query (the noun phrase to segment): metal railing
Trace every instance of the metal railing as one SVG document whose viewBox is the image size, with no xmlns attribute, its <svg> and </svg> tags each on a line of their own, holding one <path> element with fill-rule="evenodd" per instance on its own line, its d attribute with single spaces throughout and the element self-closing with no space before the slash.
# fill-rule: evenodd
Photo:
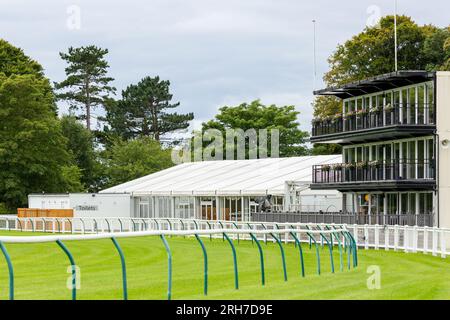
<svg viewBox="0 0 450 320">
<path fill-rule="evenodd" d="M 326 119 L 313 121 L 312 128 L 312 137 L 341 133 L 378 128 L 390 126 L 401 125 L 428 126 L 436 124 L 435 117 L 435 105 L 420 105 L 416 108 L 415 104 L 406 104 L 402 105 L 398 104 L 383 110 L 378 110 L 366 111 L 362 110 L 356 111 L 345 116 L 337 116 Z"/>
<path fill-rule="evenodd" d="M 417 214 L 413 213 L 407 214 L 374 214 L 368 215 L 345 213 L 306 213 L 284 212 L 275 212 L 271 213 L 256 213 L 251 216 L 254 221 L 268 222 L 289 223 L 337 224 L 341 224 L 376 225 L 374 224 L 383 225 L 415 226 L 424 227 L 433 227 L 435 224 L 435 216 L 433 213 L 423 214 Z"/>
<path fill-rule="evenodd" d="M 111 239 L 120 258 L 123 293 L 123 300 L 128 299 L 126 258 L 117 239 L 121 238 L 159 236 L 161 239 L 168 256 L 168 290 L 167 297 L 170 301 L 172 297 L 172 287 L 173 259 L 171 249 L 165 236 L 194 236 L 202 249 L 204 265 L 203 273 L 204 277 L 204 283 L 203 292 L 206 297 L 208 293 L 208 254 L 205 246 L 200 236 L 210 236 L 211 240 L 213 235 L 225 238 L 232 249 L 233 259 L 234 280 L 235 290 L 239 289 L 237 258 L 234 243 L 227 234 L 240 235 L 247 235 L 257 244 L 260 257 L 261 275 L 261 280 L 263 287 L 265 283 L 265 271 L 263 250 L 257 236 L 263 236 L 266 242 L 269 235 L 277 243 L 281 253 L 282 269 L 284 281 L 288 281 L 285 255 L 281 235 L 292 238 L 299 250 L 300 266 L 300 276 L 305 277 L 305 269 L 301 238 L 306 237 L 311 245 L 314 241 L 317 264 L 317 273 L 321 274 L 320 263 L 320 256 L 318 246 L 319 241 L 325 241 L 329 249 L 331 272 L 335 272 L 333 253 L 334 243 L 339 249 L 340 272 L 344 270 L 344 253 L 347 253 L 347 268 L 357 267 L 357 246 L 352 236 L 345 227 L 327 226 L 314 229 L 308 226 L 304 228 L 300 227 L 290 226 L 283 228 L 271 229 L 265 228 L 261 230 L 249 226 L 245 229 L 238 228 L 228 229 L 214 229 L 174 230 L 159 230 L 128 232 L 73 235 L 29 236 L 0 236 L 0 249 L 7 262 L 9 277 L 9 298 L 13 301 L 15 292 L 14 281 L 14 267 L 5 245 L 7 243 L 42 243 L 55 242 L 63 251 L 67 257 L 72 268 L 71 297 L 76 301 L 77 293 L 76 288 L 77 270 L 74 257 L 63 242 L 104 239 Z"/>
<path fill-rule="evenodd" d="M 327 165 L 323 165 L 313 166 L 313 184 L 329 184 L 355 182 L 397 181 L 412 180 L 436 180 L 435 165 L 435 161 L 423 160 L 424 161 L 410 160 L 395 160 L 391 161 L 379 161 L 360 163 L 350 163 Z"/>
</svg>

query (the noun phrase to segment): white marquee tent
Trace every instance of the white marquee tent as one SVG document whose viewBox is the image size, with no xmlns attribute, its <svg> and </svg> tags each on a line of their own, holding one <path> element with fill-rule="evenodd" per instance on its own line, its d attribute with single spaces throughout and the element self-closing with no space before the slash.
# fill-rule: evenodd
<svg viewBox="0 0 450 320">
<path fill-rule="evenodd" d="M 135 203 L 133 217 L 169 217 L 242 220 L 246 221 L 251 219 L 251 214 L 257 210 L 257 200 L 267 195 L 272 195 L 273 207 L 281 211 L 286 210 L 287 183 L 294 182 L 297 186 L 299 196 L 290 205 L 299 205 L 298 211 L 313 212 L 324 211 L 331 205 L 335 211 L 342 206 L 340 194 L 336 191 L 311 191 L 308 187 L 312 180 L 312 169 L 314 165 L 341 163 L 342 159 L 340 155 L 331 156 L 315 156 L 284 158 L 273 158 L 249 160 L 194 162 L 181 164 L 165 170 L 101 191 L 100 194 L 130 194 Z"/>
</svg>

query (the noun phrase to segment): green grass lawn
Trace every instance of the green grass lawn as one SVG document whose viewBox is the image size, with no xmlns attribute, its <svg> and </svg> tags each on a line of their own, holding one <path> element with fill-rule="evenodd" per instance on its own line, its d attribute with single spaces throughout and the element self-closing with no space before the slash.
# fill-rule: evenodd
<svg viewBox="0 0 450 320">
<path fill-rule="evenodd" d="M 266 268 L 266 287 L 261 286 L 259 258 L 257 247 L 248 241 L 235 242 L 237 248 L 240 289 L 235 291 L 231 249 L 229 245 L 221 239 L 204 239 L 209 259 L 209 293 L 206 298 L 203 294 L 203 257 L 201 249 L 194 238 L 173 237 L 168 239 L 173 253 L 173 299 L 446 299 L 450 299 L 450 260 L 421 254 L 408 254 L 390 251 L 359 250 L 359 266 L 355 269 L 347 270 L 346 259 L 344 272 L 339 271 L 339 255 L 336 247 L 334 251 L 336 272 L 331 275 L 328 248 L 320 249 L 322 274 L 317 276 L 315 251 L 309 249 L 308 244 L 303 245 L 305 259 L 306 277 L 301 278 L 298 251 L 293 244 L 285 245 L 288 276 L 288 282 L 284 282 L 279 247 L 274 243 L 263 244 Z M 68 260 L 56 243 L 38 244 L 6 244 L 15 268 L 16 299 L 71 299 L 71 291 L 66 288 Z M 122 289 L 120 259 L 110 240 L 65 241 L 81 271 L 81 288 L 78 292 L 78 299 L 122 299 Z M 167 258 L 165 250 L 159 237 L 118 239 L 126 257 L 128 277 L 129 299 L 167 299 Z M 381 271 L 381 290 L 369 290 L 366 283 L 369 276 L 366 269 L 373 265 L 379 266 Z M 0 254 L 0 299 L 8 299 L 8 273 L 4 258 Z M 0 235 L 32 235 L 27 233 L 0 232 Z"/>
</svg>

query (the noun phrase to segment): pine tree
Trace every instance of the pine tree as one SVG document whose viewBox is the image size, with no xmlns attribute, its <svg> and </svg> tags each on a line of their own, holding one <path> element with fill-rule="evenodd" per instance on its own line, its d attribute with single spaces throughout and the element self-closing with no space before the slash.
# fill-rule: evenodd
<svg viewBox="0 0 450 320">
<path fill-rule="evenodd" d="M 118 134 L 126 139 L 134 138 L 140 136 L 148 136 L 160 141 L 162 135 L 179 130 L 188 128 L 190 122 L 194 117 L 193 113 L 181 114 L 167 112 L 171 109 L 177 108 L 181 103 L 171 103 L 173 96 L 169 91 L 170 82 L 162 80 L 158 77 L 146 77 L 137 84 L 128 86 L 122 93 L 122 99 L 115 104 L 113 104 L 107 108 L 107 120 L 111 127 L 112 132 Z"/>
<path fill-rule="evenodd" d="M 108 99 L 108 95 L 115 92 L 115 88 L 108 84 L 115 79 L 107 76 L 107 72 L 109 67 L 108 62 L 104 59 L 109 50 L 90 45 L 92 46 L 76 48 L 70 47 L 67 53 L 60 53 L 60 57 L 68 63 L 68 65 L 65 70 L 67 77 L 64 81 L 55 84 L 55 88 L 62 91 L 57 97 L 68 102 L 71 110 L 84 109 L 84 114 L 80 118 L 86 120 L 87 129 L 91 131 L 91 124 L 92 110 L 99 106 L 103 106 Z"/>
</svg>

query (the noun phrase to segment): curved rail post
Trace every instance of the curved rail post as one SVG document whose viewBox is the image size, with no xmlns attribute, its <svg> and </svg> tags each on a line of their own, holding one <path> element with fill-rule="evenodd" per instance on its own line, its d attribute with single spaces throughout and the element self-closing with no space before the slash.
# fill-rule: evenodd
<svg viewBox="0 0 450 320">
<path fill-rule="evenodd" d="M 345 244 L 345 251 L 347 254 L 347 262 L 348 268 L 350 271 L 351 265 L 351 256 L 352 252 L 351 250 L 351 246 L 349 246 L 349 243 L 352 241 L 348 239 L 348 236 L 345 231 L 340 231 L 344 238 Z"/>
<path fill-rule="evenodd" d="M 207 224 L 210 230 L 212 230 L 212 229 L 211 225 L 209 221 L 206 221 Z M 210 234 L 210 241 L 212 241 L 212 234 Z"/>
<path fill-rule="evenodd" d="M 330 233 L 330 239 L 332 250 L 334 246 L 333 236 L 333 233 Z M 327 225 L 326 224 L 324 229 L 322 227 L 318 226 L 320 230 L 325 230 L 323 229 L 327 230 L 331 230 L 331 228 Z"/>
<path fill-rule="evenodd" d="M 17 218 L 17 221 L 20 227 L 20 231 L 23 232 L 23 229 L 22 224 L 20 218 Z"/>
<path fill-rule="evenodd" d="M 169 230 L 173 230 L 172 223 L 170 219 L 166 219 L 167 223 L 168 221 Z M 170 237 L 172 237 L 171 235 Z"/>
<path fill-rule="evenodd" d="M 322 240 L 322 243 L 324 239 L 329 249 L 330 258 L 331 272 L 333 273 L 335 272 L 334 265 L 333 252 L 329 241 L 320 231 L 320 235 Z"/>
<path fill-rule="evenodd" d="M 337 229 L 334 225 L 333 228 L 344 237 L 344 252 L 348 253 L 347 254 L 347 263 L 349 271 L 351 267 L 351 257 L 353 249 L 352 241 L 348 234 L 347 235 L 348 232 L 341 227 L 341 229 Z"/>
<path fill-rule="evenodd" d="M 185 226 L 183 220 L 181 219 L 179 219 L 182 229 L 183 230 L 185 230 Z"/>
<path fill-rule="evenodd" d="M 61 227 L 60 222 L 58 218 L 54 218 L 57 224 L 58 228 L 58 233 L 61 233 Z"/>
<path fill-rule="evenodd" d="M 35 232 L 35 225 L 32 218 L 29 218 L 30 224 L 31 222 L 32 232 Z"/>
<path fill-rule="evenodd" d="M 219 225 L 220 225 L 221 229 L 224 229 L 223 223 L 220 221 L 218 221 Z M 225 240 L 225 236 L 223 235 L 222 239 L 223 237 L 223 242 Z"/>
<path fill-rule="evenodd" d="M 357 245 L 355 240 L 353 236 L 350 232 L 347 231 L 347 233 L 351 241 L 351 245 L 353 252 L 353 263 L 354 267 L 357 267 L 358 263 L 357 250 Z"/>
<path fill-rule="evenodd" d="M 96 219 L 93 219 L 94 223 L 94 228 L 96 233 L 98 233 L 98 224 Z"/>
<path fill-rule="evenodd" d="M 251 223 L 247 223 L 247 227 L 248 226 L 251 231 L 253 228 L 250 224 Z M 252 242 L 252 246 L 254 242 L 252 238 L 251 240 Z"/>
<path fill-rule="evenodd" d="M 6 248 L 0 240 L 0 249 L 2 252 L 6 260 L 8 268 L 9 276 L 9 300 L 14 300 L 14 271 L 12 262 L 8 252 Z"/>
<path fill-rule="evenodd" d="M 69 218 L 64 219 L 67 220 L 69 222 L 70 226 L 70 233 L 73 234 L 73 224 L 71 219 Z"/>
<path fill-rule="evenodd" d="M 46 219 L 45 218 L 41 218 L 43 224 L 43 228 L 42 228 L 44 233 L 46 233 Z"/>
<path fill-rule="evenodd" d="M 224 238 L 226 238 L 226 239 L 230 245 L 232 250 L 234 266 L 235 285 L 235 289 L 238 290 L 239 288 L 238 273 L 237 256 L 235 247 L 231 239 L 225 234 L 227 233 L 223 233 Z"/>
<path fill-rule="evenodd" d="M 267 246 L 267 236 L 268 235 L 264 234 L 264 241 Z M 261 227 L 262 226 L 264 230 L 267 230 L 267 228 L 265 224 L 261 223 Z"/>
<path fill-rule="evenodd" d="M 340 259 L 340 270 L 342 273 L 343 269 L 343 256 L 342 249 L 341 240 L 339 236 L 339 232 L 335 231 L 337 232 L 330 233 L 331 244 L 333 248 L 333 235 L 335 235 L 336 240 L 338 244 L 339 253 Z M 324 227 L 328 230 L 333 230 L 328 226 Z"/>
<path fill-rule="evenodd" d="M 237 230 L 239 229 L 239 228 L 235 222 L 232 222 L 232 223 Z M 240 242 L 240 237 L 238 233 L 237 235 L 238 245 Z"/>
<path fill-rule="evenodd" d="M 69 250 L 64 244 L 62 241 L 58 240 L 56 242 L 59 246 L 64 252 L 68 258 L 70 262 L 71 266 L 72 278 L 72 300 L 76 300 L 76 284 L 77 286 L 76 279 L 76 265 L 73 256 Z"/>
<path fill-rule="evenodd" d="M 123 232 L 123 224 L 120 218 L 116 219 L 118 220 L 120 227 L 120 232 Z"/>
<path fill-rule="evenodd" d="M 157 230 L 160 230 L 160 228 L 158 220 L 156 218 L 154 219 L 153 219 L 157 227 Z"/>
<path fill-rule="evenodd" d="M 195 234 L 195 236 L 201 247 L 203 252 L 204 260 L 204 295 L 207 295 L 208 291 L 208 261 L 207 252 L 203 242 L 197 234 Z"/>
<path fill-rule="evenodd" d="M 299 249 L 300 261 L 301 269 L 301 273 L 302 277 L 305 277 L 304 260 L 303 253 L 300 241 L 297 236 L 296 236 L 294 232 L 290 232 L 291 236 L 294 238 L 295 242 Z"/>
<path fill-rule="evenodd" d="M 165 239 L 164 235 L 160 235 L 160 237 L 164 245 L 165 249 L 167 253 L 168 259 L 168 291 L 167 296 L 168 294 L 168 300 L 171 300 L 172 294 L 172 255 L 170 247 L 166 239 Z"/>
<path fill-rule="evenodd" d="M 260 256 L 260 260 L 261 274 L 262 286 L 266 285 L 265 284 L 265 279 L 264 260 L 264 256 L 263 252 L 262 247 L 258 239 L 251 233 L 250 234 L 251 238 L 254 240 L 257 245 L 259 252 Z"/>
<path fill-rule="evenodd" d="M 332 227 L 334 231 L 335 229 L 337 233 L 337 236 L 342 235 L 343 239 L 344 240 L 342 245 L 345 253 L 347 252 L 347 240 L 348 240 L 346 235 L 344 234 L 342 229 L 338 229 L 334 224 Z"/>
<path fill-rule="evenodd" d="M 331 248 L 333 251 L 334 244 L 333 239 L 333 235 L 334 234 L 330 233 L 330 239 L 329 241 L 331 242 L 326 241 L 328 245 L 331 243 Z M 320 226 L 318 226 L 319 230 L 321 230 L 321 231 L 325 229 L 326 230 L 332 230 L 329 228 L 330 227 L 326 225 L 325 228 L 323 228 Z"/>
<path fill-rule="evenodd" d="M 181 219 L 179 219 L 180 223 L 182 227 L 182 230 L 185 230 L 185 226 L 183 220 Z M 183 238 L 186 238 L 186 236 L 183 236 Z"/>
<path fill-rule="evenodd" d="M 108 219 L 104 218 L 106 219 L 104 219 L 107 224 L 109 234 L 110 233 L 111 233 L 110 221 L 109 223 Z"/>
<path fill-rule="evenodd" d="M 144 218 L 139 219 L 142 221 L 143 225 L 143 231 L 147 231 L 148 227 L 147 229 L 148 226 L 147 223 Z"/>
<path fill-rule="evenodd" d="M 277 230 L 280 230 L 280 227 L 276 222 L 275 226 Z M 280 241 L 282 241 L 282 237 L 281 239 L 282 235 L 281 234 L 282 233 L 278 234 L 278 237 Z"/>
<path fill-rule="evenodd" d="M 336 234 L 337 233 L 335 237 L 337 241 L 338 245 L 340 260 L 340 270 L 342 273 L 343 269 L 343 256 L 341 240 L 339 237 L 339 233 L 337 231 Z M 331 237 L 334 234 L 334 233 L 331 233 Z"/>
<path fill-rule="evenodd" d="M 356 243 L 352 235 L 349 231 L 344 232 L 346 233 L 349 240 L 349 251 L 351 252 L 353 265 L 354 269 L 357 266 L 356 255 L 357 248 Z"/>
<path fill-rule="evenodd" d="M 79 219 L 82 225 L 82 234 L 85 234 L 85 223 L 83 219 L 81 218 Z"/>
<path fill-rule="evenodd" d="M 321 243 L 321 247 L 323 250 L 324 244 L 324 240 L 322 236 L 322 233 L 320 239 Z M 317 227 L 320 231 L 321 229 L 321 228 L 317 223 Z"/>
<path fill-rule="evenodd" d="M 317 272 L 320 276 L 321 272 L 320 263 L 320 255 L 318 246 L 317 242 L 313 236 L 308 232 L 307 233 L 308 237 L 309 235 L 310 243 L 313 241 L 315 245 L 316 250 L 317 264 Z"/>
<path fill-rule="evenodd" d="M 312 238 L 310 235 L 309 240 L 309 249 L 313 248 L 312 247 Z M 306 229 L 310 230 L 310 227 L 307 225 L 306 224 Z"/>
<path fill-rule="evenodd" d="M 113 236 L 111 239 L 113 243 L 119 254 L 121 262 L 122 272 L 123 292 L 123 296 L 124 300 L 128 300 L 127 283 L 126 265 L 124 255 L 122 250 L 119 244 L 115 238 Z"/>
<path fill-rule="evenodd" d="M 285 257 L 284 250 L 282 245 L 281 240 L 272 233 L 269 234 L 274 238 L 274 239 L 277 243 L 280 249 L 282 261 L 283 272 L 284 276 L 284 280 L 286 281 L 288 280 L 287 275 L 287 271 Z"/>
</svg>

